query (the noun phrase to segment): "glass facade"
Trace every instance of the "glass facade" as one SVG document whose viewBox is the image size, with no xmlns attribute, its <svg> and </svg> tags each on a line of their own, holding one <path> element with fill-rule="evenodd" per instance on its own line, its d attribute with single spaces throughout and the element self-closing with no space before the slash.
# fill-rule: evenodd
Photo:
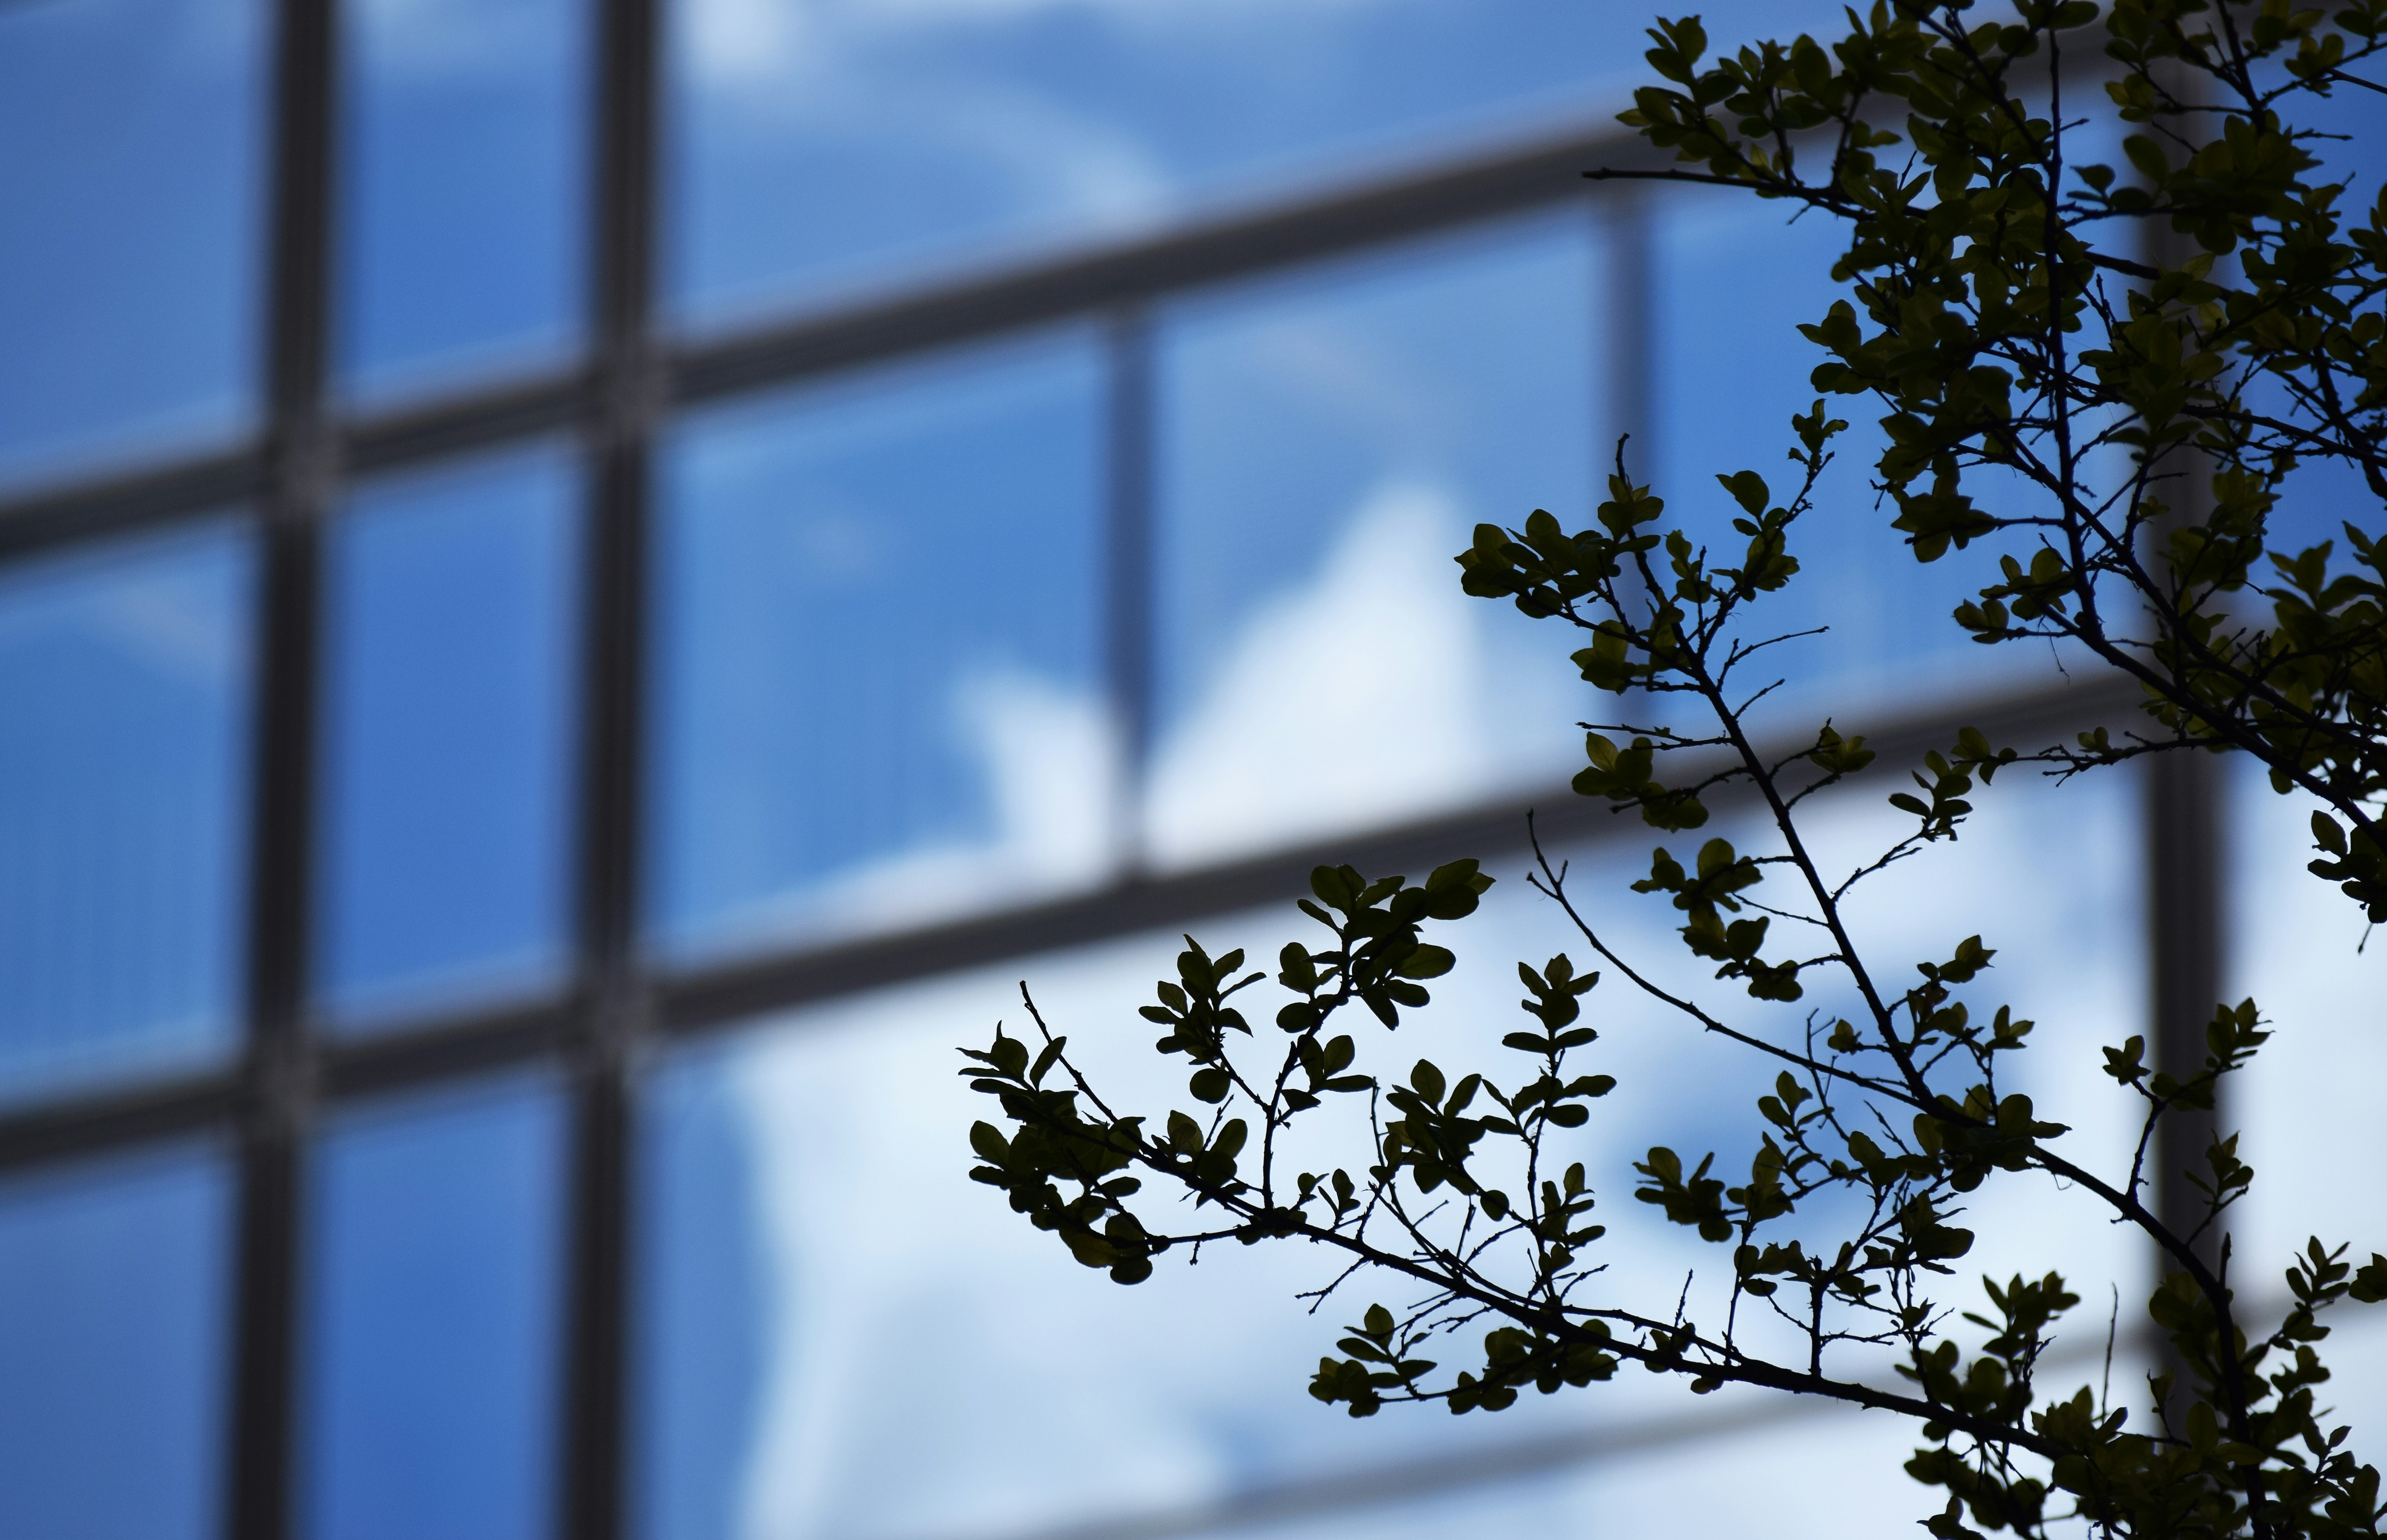
<svg viewBox="0 0 2387 1540">
<path fill-rule="evenodd" d="M 1804 1533 L 1764 1486 L 1829 1494 L 1833 1534 L 1916 1515 L 1893 1424 L 1683 1395 L 1651 1375 L 1486 1417 L 1343 1419 L 1303 1393 L 1331 1325 L 1293 1298 L 1321 1281 L 1305 1256 L 1225 1247 L 1127 1292 L 1083 1269 L 964 1177 L 970 1104 L 951 1051 L 1017 1011 L 1017 980 L 1092 1041 L 1146 994 L 1186 931 L 1264 952 L 1284 938 L 1307 850 L 1398 870 L 1461 838 L 1502 877 L 1419 1039 L 1460 1052 L 1511 1008 L 1510 962 L 1570 944 L 1522 880 L 1525 809 L 1562 810 L 1592 700 L 1551 629 L 1460 594 L 1452 560 L 1477 522 L 1588 514 L 1617 450 L 1696 527 L 1725 531 L 1717 471 L 1777 473 L 1813 359 L 1787 327 L 1826 303 L 1825 232 L 1762 208 L 1588 183 L 1641 48 L 1639 11 L 1549 0 L 53 0 L 0 8 L 0 1529 L 197 1540 L 624 1535 L 644 1540 L 981 1540 L 987 1536 Z M 1979 928 L 2044 1034 L 2124 1035 L 2149 1013 L 2145 937 L 2180 901 L 2146 891 L 2140 786 L 2120 776 L 2053 792 L 2002 778 L 1961 845 L 1876 884 L 1865 923 L 1920 956 Z M 1785 628 L 1830 627 L 1786 650 L 1768 725 L 1840 721 L 1937 743 L 1982 711 L 2083 712 L 2047 657 L 1969 647 L 1948 622 L 1955 572 L 1911 562 L 1863 484 L 1861 423 L 1809 521 Z M 2379 1236 L 2358 1073 L 2385 989 L 2309 878 L 2250 866 L 2229 888 L 2234 989 L 2349 1029 L 2273 1055 L 2245 1110 L 2267 1192 L 2249 1243 Z M 1611 1170 L 1653 1141 L 1737 1147 L 1762 1075 L 1603 988 L 1608 1067 L 1644 1090 L 1581 1140 Z M 2146 1267 L 2117 1233 L 2018 1193 L 1976 1214 L 2002 1248 L 2135 1285 Z M 1706 1252 L 1624 1201 L 1608 1206 L 1620 1273 L 1678 1284 Z M 2051 1075 L 2027 1089 L 2101 1157 L 2128 1146 L 2109 1088 Z M 1647 852 L 1579 819 L 1564 833 L 1578 888 L 1614 889 Z M 2343 1353 L 2347 1414 L 2387 1413 L 2387 1332 Z M 1838 17 L 1837 6 L 1711 6 L 1718 38 Z M 1979 896 L 2062 864 L 2062 901 L 1983 919 Z M 1672 910 L 1614 894 L 1624 944 L 1670 956 Z M 1827 858 L 1880 833 L 1864 797 L 1816 810 Z M 2300 813 L 2241 786 L 2224 821 L 2253 829 Z"/>
</svg>

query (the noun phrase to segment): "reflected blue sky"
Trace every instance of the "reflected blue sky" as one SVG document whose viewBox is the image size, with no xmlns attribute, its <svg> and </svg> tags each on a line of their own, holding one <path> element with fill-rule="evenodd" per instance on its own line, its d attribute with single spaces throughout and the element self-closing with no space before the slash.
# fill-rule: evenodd
<svg viewBox="0 0 2387 1540">
<path fill-rule="evenodd" d="M 93 1540 L 207 1540 L 217 1534 L 227 1347 L 231 1193 L 227 1166 L 210 1151 L 183 1147 L 0 1182 L 0 1477 L 8 1534 Z"/>
<path fill-rule="evenodd" d="M 335 524 L 328 547 L 319 992 L 333 1012 L 352 1021 L 523 992 L 556 980 L 567 950 L 568 845 L 577 674 L 578 475 L 562 446 L 545 446 L 364 486 Z"/>
<path fill-rule="evenodd" d="M 549 1082 L 518 1080 L 346 1111 L 323 1134 L 316 1153 L 302 1349 L 305 1354 L 299 1533 L 311 1540 L 539 1540 L 550 1534 L 561 1318 L 562 1105 Z"/>
<path fill-rule="evenodd" d="M 582 310 L 588 6 L 582 0 L 346 0 L 342 8 L 347 70 L 346 201 L 341 211 L 338 347 L 348 394 L 372 402 L 480 374 L 560 363 L 577 337 Z"/>
<path fill-rule="evenodd" d="M 672 9 L 668 280 L 675 313 L 695 325 L 1074 238 L 1148 227 L 1206 203 L 1512 135 L 1524 125 L 1604 121 L 1639 73 L 1648 16 L 1637 6 L 1570 0 L 683 0 Z M 1720 40 L 1747 27 L 1838 18 L 1836 5 L 1733 0 L 1703 8 Z"/>
<path fill-rule="evenodd" d="M 679 955 L 779 938 L 848 934 L 1084 884 L 1103 869 L 1111 826 L 1109 728 L 1098 691 L 1103 377 L 1091 333 L 1075 332 L 710 413 L 684 423 L 663 456 L 656 587 L 652 922 L 662 947 Z"/>
<path fill-rule="evenodd" d="M 267 34 L 262 0 L 56 0 L 0 6 L 0 203 L 10 231 L 0 252 L 0 485 L 57 476 L 114 459 L 152 457 L 226 437 L 251 419 L 261 281 L 261 127 Z"/>
<path fill-rule="evenodd" d="M 1751 468 L 1766 480 L 1777 503 L 1790 497 L 1803 473 L 1787 457 L 1798 442 L 1788 421 L 1817 399 L 1808 376 L 1825 355 L 1796 332 L 1797 323 L 1819 321 L 1842 292 L 1828 273 L 1846 244 L 1845 227 L 1816 217 L 1789 222 L 1780 206 L 1705 189 L 1682 189 L 1655 200 L 1654 444 L 1627 447 L 1629 471 L 1667 500 L 1666 517 L 1709 544 L 1714 560 L 1735 565 L 1747 542 L 1730 527 L 1742 511 L 1713 478 Z M 1826 411 L 1852 424 L 1832 446 L 1835 458 L 1789 544 L 1805 574 L 1750 609 L 1751 638 L 1829 629 L 1778 647 L 1746 673 L 1748 690 L 1787 679 L 1762 719 L 1803 729 L 1830 711 L 1841 721 L 1921 706 L 1951 690 L 2048 686 L 2061 682 L 2045 648 L 1981 648 L 1952 624 L 1950 613 L 1996 573 L 1985 546 L 1933 564 L 1918 563 L 1890 524 L 1898 511 L 1874 493 L 1874 465 L 1883 444 L 1871 398 L 1826 398 Z M 1987 474 L 1969 483 L 1994 507 Z"/>
<path fill-rule="evenodd" d="M 86 1086 L 107 1078 L 194 1067 L 230 1045 L 239 1007 L 249 716 L 249 550 L 245 529 L 221 524 L 93 549 L 0 572 L 0 1100 Z"/>
</svg>

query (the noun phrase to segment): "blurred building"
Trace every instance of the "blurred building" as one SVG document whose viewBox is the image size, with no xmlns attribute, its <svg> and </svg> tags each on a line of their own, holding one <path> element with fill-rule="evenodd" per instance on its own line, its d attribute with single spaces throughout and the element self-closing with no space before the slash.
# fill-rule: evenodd
<svg viewBox="0 0 2387 1540">
<path fill-rule="evenodd" d="M 1825 307 L 1832 232 L 1761 205 L 1581 179 L 1640 153 L 1610 120 L 1641 69 L 1638 6 L 1564 0 L 8 0 L 0 33 L 0 1534 L 157 1540 L 991 1540 L 1046 1536 L 1854 1534 L 1921 1512 L 1892 1423 L 1626 1382 L 1487 1418 L 1340 1419 L 1302 1394 L 1342 1305 L 1304 1315 L 1313 1260 L 1255 1250 L 1118 1291 L 962 1180 L 969 1105 L 951 1049 L 1017 1016 L 1021 977 L 1080 1042 L 1143 1043 L 1133 1012 L 1183 931 L 1272 952 L 1313 861 L 1406 871 L 1472 852 L 1504 877 L 1444 993 L 1454 1035 L 1509 1009 L 1510 963 L 1569 944 L 1519 881 L 1527 807 L 1609 903 L 1642 848 L 1564 792 L 1590 703 L 1559 637 L 1459 593 L 1450 559 L 1477 521 L 1587 517 L 1617 448 L 1692 521 L 1724 521 L 1714 472 L 1779 466 L 1811 363 L 1790 328 Z M 2358 931 L 2285 857 L 2214 880 L 2224 806 L 2292 830 L 2294 810 L 2224 781 L 2147 789 L 2116 778 L 2064 794 L 2002 787 L 1973 839 L 1896 890 L 1879 921 L 1922 956 L 1987 928 L 2015 1000 L 2077 1049 L 2146 1029 L 2157 935 L 2174 980 L 2367 1028 L 2288 1064 L 2242 1111 L 2280 1201 L 2241 1227 L 2242 1244 L 2379 1220 L 2383 1205 L 2301 1180 L 2383 1154 L 2353 1089 L 2383 1068 L 2378 967 L 2348 960 Z M 2039 655 L 1969 647 L 1945 618 L 1964 574 L 1912 563 L 1871 505 L 1861 440 L 1838 468 L 1783 628 L 1855 602 L 1799 652 L 1767 721 L 1838 717 L 1910 753 L 1968 721 L 2054 731 L 2113 704 Z M 1598 1150 L 1743 1140 L 1749 1069 L 1603 991 L 1623 1103 Z M 1989 1216 L 2065 1265 L 2136 1288 L 2142 1264 L 2116 1236 L 2028 1207 Z M 1615 1202 L 1618 1263 L 1673 1288 L 1701 1255 Z M 2127 1112 L 2049 1067 L 2036 1093 L 2094 1138 L 2127 1138 Z M 1711 6 L 1716 35 L 1836 21 L 1835 5 Z M 2065 882 L 2023 915 L 1966 919 L 2052 869 Z M 1663 915 L 1617 907 L 1618 926 L 1663 948 Z"/>
</svg>

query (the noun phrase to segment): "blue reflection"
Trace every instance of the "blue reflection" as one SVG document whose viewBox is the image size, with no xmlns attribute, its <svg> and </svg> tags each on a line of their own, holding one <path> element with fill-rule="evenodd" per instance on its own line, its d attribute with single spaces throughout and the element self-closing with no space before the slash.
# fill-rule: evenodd
<svg viewBox="0 0 2387 1540">
<path fill-rule="evenodd" d="M 791 934 L 816 936 L 892 924 L 1086 882 L 1106 860 L 1108 731 L 1096 685 L 1100 374 L 1089 339 L 1076 334 L 697 418 L 665 448 L 661 472 L 652 914 L 664 948 L 682 954 Z"/>
<path fill-rule="evenodd" d="M 57 1091 L 110 1075 L 196 1066 L 223 1050 L 238 1008 L 249 701 L 249 548 L 242 532 L 221 526 L 26 564 L 0 574 L 0 1098 Z"/>
<path fill-rule="evenodd" d="M 328 566 L 322 991 L 335 1011 L 354 1018 L 538 987 L 557 977 L 565 949 L 576 569 L 575 479 L 562 450 L 545 448 L 366 487 L 334 527 Z"/>
<path fill-rule="evenodd" d="M 1305 180 L 1421 155 L 1439 156 L 1560 120 L 1602 127 L 1644 76 L 1645 9 L 1560 0 L 1418 0 L 1369 4 L 1193 0 L 1022 0 L 1010 4 L 686 0 L 673 8 L 667 236 L 672 301 L 684 320 L 708 326 L 755 308 L 1084 234 L 1152 225 L 1232 188 Z M 1703 7 L 1718 42 L 1840 16 L 1819 0 L 1733 0 Z"/>
<path fill-rule="evenodd" d="M 348 1115 L 323 1137 L 313 1187 L 302 1487 L 303 1532 L 316 1540 L 529 1540 L 550 1534 L 559 1334 L 562 1105 L 550 1085 L 516 1083 L 500 1092 L 479 1088 Z"/>
<path fill-rule="evenodd" d="M 2358 470 L 2341 461 L 2305 461 L 2290 475 L 2268 522 L 2273 548 L 2294 552 L 2329 540 L 2340 564 L 2352 555 L 2343 526 L 2347 522 L 2375 532 L 2381 501 Z M 2341 87 L 2327 100 L 2298 100 L 2292 120 L 2344 138 L 2316 141 L 2305 146 L 2323 160 L 2322 176 L 2350 178 L 2354 183 L 2339 208 L 2355 224 L 2381 192 L 2376 146 L 2387 143 L 2387 96 L 2376 92 Z M 2286 393 L 2268 380 L 2257 381 L 2249 394 L 2256 410 L 2286 414 Z"/>
<path fill-rule="evenodd" d="M 0 1184 L 0 1493 L 6 1493 L 6 1526 L 11 1534 L 96 1540 L 207 1540 L 218 1532 L 230 1187 L 222 1163 L 185 1151 Z"/>
<path fill-rule="evenodd" d="M 1657 225 L 1657 414 L 1654 452 L 1627 452 L 1631 473 L 1668 501 L 1666 518 L 1711 543 L 1711 554 L 1730 565 L 1746 542 L 1730 525 L 1741 512 L 1714 477 L 1752 468 L 1782 499 L 1797 488 L 1797 471 L 1785 457 L 1797 441 L 1788 421 L 1817 399 L 1808 377 L 1825 355 L 1796 330 L 1821 319 L 1845 290 L 1828 276 L 1846 242 L 1846 227 L 1816 217 L 1791 223 L 1781 208 L 1728 193 L 1664 198 Z M 1746 674 L 1749 690 L 1784 676 L 1789 687 L 1769 705 L 1772 713 L 1881 708 L 2030 675 L 2055 682 L 2045 649 L 1977 646 L 1952 622 L 1950 612 L 1995 574 L 1981 545 L 1932 564 L 1918 563 L 1891 525 L 1895 506 L 1877 506 L 1870 480 L 1883 441 L 1875 423 L 1882 409 L 1870 398 L 1829 397 L 1825 409 L 1853 425 L 1832 445 L 1837 460 L 1819 486 L 1816 510 L 1800 522 L 1790 544 L 1803 574 L 1749 611 L 1757 633 L 1774 637 L 1828 625 L 1828 633 L 1777 647 Z M 1967 482 L 1992 507 L 2005 492 L 1985 473 Z"/>
<path fill-rule="evenodd" d="M 259 0 L 57 0 L 0 7 L 0 208 L 7 209 L 8 235 L 0 249 L 0 483 L 60 473 L 106 456 L 158 454 L 231 435 L 249 422 L 259 271 L 263 6 Z"/>
<path fill-rule="evenodd" d="M 348 390 L 369 400 L 450 382 L 473 371 L 514 370 L 558 361 L 577 337 L 581 314 L 583 169 L 587 140 L 586 20 L 595 7 L 576 0 L 347 0 L 347 122 L 342 266 L 341 350 Z"/>
<path fill-rule="evenodd" d="M 1159 726 L 1147 832 L 1158 859 L 1174 863 L 1410 815 L 1552 776 L 1572 751 L 1582 703 L 1564 637 L 1461 592 L 1454 559 L 1482 520 L 1518 524 L 1537 506 L 1572 521 L 1586 518 L 1600 409 L 1592 382 L 1599 267 L 1588 219 L 1572 211 L 1193 302 L 1168 319 L 1159 362 Z"/>
<path fill-rule="evenodd" d="M 641 1124 L 644 1133 L 638 1209 L 643 1221 L 635 1271 L 640 1310 L 637 1327 L 633 1403 L 638 1420 L 633 1533 L 641 1540 L 726 1540 L 740 1533 L 739 1490 L 760 1425 L 767 1352 L 768 1285 L 756 1223 L 755 1155 L 738 1105 L 737 1088 L 722 1054 L 712 1054 L 676 1064 L 650 1079 Z"/>
</svg>

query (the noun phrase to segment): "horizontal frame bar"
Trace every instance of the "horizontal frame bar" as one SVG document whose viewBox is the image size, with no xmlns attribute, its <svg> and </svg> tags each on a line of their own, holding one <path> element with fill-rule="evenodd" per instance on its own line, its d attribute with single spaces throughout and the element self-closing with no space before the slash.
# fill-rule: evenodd
<svg viewBox="0 0 2387 1540">
<path fill-rule="evenodd" d="M 1528 848 L 1528 817 L 1547 844 L 1578 846 L 1646 833 L 1639 823 L 1558 784 L 1533 794 L 1383 829 L 1328 839 L 1231 863 L 1129 880 L 1067 900 L 827 947 L 795 949 L 665 976 L 653 986 L 656 1036 L 695 1040 L 734 1030 L 774 1014 L 861 991 L 1215 917 L 1302 895 L 1315 865 L 1351 864 L 1369 873 L 1419 874 L 1450 858 L 1509 858 Z M 354 1040 L 314 1038 L 314 1092 L 327 1104 L 368 1098 L 562 1056 L 571 1044 L 577 1003 L 563 1000 L 441 1016 Z M 232 1116 L 241 1104 L 238 1076 L 230 1072 L 149 1090 L 104 1093 L 0 1117 L 0 1171 L 191 1133 Z M 1959 726 L 1978 726 L 1995 741 L 2031 741 L 2125 719 L 2142 697 L 2133 684 L 2103 679 L 1983 697 L 1964 705 L 1897 716 L 1872 728 L 1853 718 L 1885 764 L 1911 762 L 1951 742 Z M 1719 811 L 1747 803 L 1750 791 L 1741 783 L 1708 798 Z M 1777 739 L 1765 748 L 1772 758 L 1791 755 L 1807 740 Z"/>
<path fill-rule="evenodd" d="M 1324 197 L 1288 199 L 1194 221 L 1157 236 L 1104 245 L 968 279 L 935 281 L 906 292 L 752 326 L 665 350 L 645 386 L 657 403 L 697 404 L 785 385 L 827 372 L 1044 325 L 1562 202 L 1614 196 L 1616 185 L 1585 181 L 1588 168 L 1648 169 L 1663 158 L 1636 135 L 1603 124 L 1378 179 Z M 607 408 L 594 361 L 562 372 L 510 381 L 335 423 L 329 431 L 344 471 L 366 473 L 459 455 L 595 422 Z M 264 448 L 255 440 L 226 451 L 0 499 L 0 561 L 80 540 L 191 518 L 256 496 L 268 485 Z"/>
</svg>

